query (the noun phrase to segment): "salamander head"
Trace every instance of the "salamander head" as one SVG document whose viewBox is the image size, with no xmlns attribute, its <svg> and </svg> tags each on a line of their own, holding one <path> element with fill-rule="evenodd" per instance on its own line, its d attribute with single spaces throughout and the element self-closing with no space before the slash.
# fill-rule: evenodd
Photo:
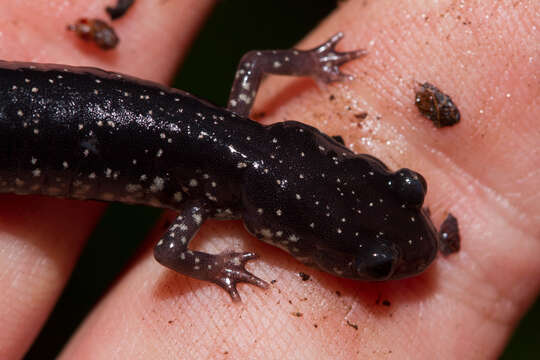
<svg viewBox="0 0 540 360">
<path fill-rule="evenodd" d="M 301 136 L 296 143 L 303 140 L 302 150 L 304 161 L 295 161 L 296 149 L 285 149 L 276 155 L 276 164 L 272 164 L 267 174 L 260 173 L 247 176 L 243 196 L 245 211 L 243 217 L 247 229 L 261 239 L 284 249 L 303 262 L 338 276 L 362 280 L 377 281 L 402 278 L 415 275 L 423 271 L 434 260 L 438 247 L 436 232 L 429 217 L 422 208 L 427 188 L 426 180 L 419 174 L 407 168 L 392 172 L 379 160 L 369 155 L 355 155 L 324 134 L 313 132 L 311 140 L 315 139 L 315 149 Z"/>
</svg>

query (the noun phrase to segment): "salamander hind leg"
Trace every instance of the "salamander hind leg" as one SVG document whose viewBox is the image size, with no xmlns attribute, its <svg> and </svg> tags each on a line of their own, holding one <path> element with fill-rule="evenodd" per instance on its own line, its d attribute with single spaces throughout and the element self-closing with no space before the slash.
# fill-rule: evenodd
<svg viewBox="0 0 540 360">
<path fill-rule="evenodd" d="M 199 204 L 189 203 L 184 209 L 157 244 L 154 249 L 154 256 L 159 263 L 181 274 L 201 280 L 212 282 L 220 286 L 229 293 L 233 301 L 241 301 L 240 297 L 236 288 L 237 283 L 246 282 L 264 288 L 268 286 L 266 282 L 256 277 L 244 268 L 246 262 L 257 257 L 255 253 L 225 252 L 215 255 L 202 252 L 189 250 L 188 245 L 190 241 L 196 234 L 207 217 L 205 208 Z"/>
</svg>

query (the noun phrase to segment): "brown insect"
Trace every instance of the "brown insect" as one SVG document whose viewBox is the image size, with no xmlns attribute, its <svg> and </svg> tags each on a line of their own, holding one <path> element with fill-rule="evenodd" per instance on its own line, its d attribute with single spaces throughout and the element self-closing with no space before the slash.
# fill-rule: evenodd
<svg viewBox="0 0 540 360">
<path fill-rule="evenodd" d="M 449 96 L 442 92 L 435 86 L 427 82 L 417 85 L 421 86 L 417 90 L 415 96 L 415 103 L 420 112 L 426 117 L 432 121 L 434 125 L 438 128 L 455 125 L 460 121 L 460 113 L 457 107 Z"/>
<path fill-rule="evenodd" d="M 81 38 L 87 41 L 93 41 L 101 48 L 107 50 L 115 48 L 120 40 L 111 26 L 102 20 L 96 19 L 81 18 L 74 24 L 68 25 L 67 29 L 76 33 Z"/>
</svg>

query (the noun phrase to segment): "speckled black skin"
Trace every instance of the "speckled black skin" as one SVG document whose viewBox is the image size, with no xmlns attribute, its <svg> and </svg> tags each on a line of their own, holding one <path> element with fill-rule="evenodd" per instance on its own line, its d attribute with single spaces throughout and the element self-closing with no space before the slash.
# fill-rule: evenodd
<svg viewBox="0 0 540 360">
<path fill-rule="evenodd" d="M 364 280 L 382 280 L 402 278 L 420 273 L 432 262 L 438 249 L 437 235 L 429 217 L 422 209 L 426 186 L 422 176 L 406 168 L 392 173 L 383 163 L 371 156 L 354 154 L 336 140 L 307 125 L 293 121 L 264 126 L 247 118 L 259 81 L 240 76 L 233 88 L 229 110 L 219 108 L 181 91 L 125 76 L 91 68 L 0 62 L 0 193 L 37 194 L 80 199 L 92 199 L 144 204 L 178 210 L 179 216 L 155 248 L 155 256 L 160 263 L 188 276 L 216 283 L 226 289 L 234 300 L 239 299 L 235 283 L 248 282 L 264 288 L 268 284 L 244 270 L 244 263 L 257 255 L 250 253 L 225 253 L 214 255 L 188 250 L 189 243 L 206 218 L 230 219 L 241 218 L 250 232 L 262 240 L 283 248 L 301 261 L 338 276 Z M 272 73 L 278 60 L 294 69 L 313 67 L 302 73 L 327 81 L 338 80 L 344 76 L 336 67 L 342 63 L 365 54 L 361 51 L 340 53 L 333 50 L 339 34 L 320 47 L 309 51 L 285 50 L 265 53 L 267 66 L 262 71 Z"/>
</svg>

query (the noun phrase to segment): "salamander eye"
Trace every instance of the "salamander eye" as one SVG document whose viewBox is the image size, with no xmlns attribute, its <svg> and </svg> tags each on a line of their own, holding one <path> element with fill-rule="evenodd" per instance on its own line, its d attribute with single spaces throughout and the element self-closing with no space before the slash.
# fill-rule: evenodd
<svg viewBox="0 0 540 360">
<path fill-rule="evenodd" d="M 370 280 L 386 280 L 390 278 L 394 272 L 398 259 L 397 252 L 393 249 L 382 245 L 379 250 L 374 250 L 364 256 L 356 258 L 356 268 L 357 274 L 364 278 L 366 277 Z"/>
<path fill-rule="evenodd" d="M 412 208 L 420 208 L 423 204 L 425 195 L 427 191 L 427 184 L 423 176 L 409 169 L 404 168 L 399 170 L 393 174 L 392 179 L 388 182 L 391 188 L 401 201 L 402 200 L 407 207 Z"/>
</svg>

